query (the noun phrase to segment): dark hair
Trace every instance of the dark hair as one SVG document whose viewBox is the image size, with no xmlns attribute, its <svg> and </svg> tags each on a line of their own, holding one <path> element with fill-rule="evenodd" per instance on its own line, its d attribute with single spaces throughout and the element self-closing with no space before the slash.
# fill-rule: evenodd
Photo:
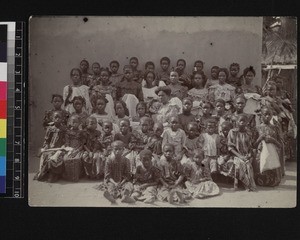
<svg viewBox="0 0 300 240">
<path fill-rule="evenodd" d="M 110 62 L 109 65 L 110 66 L 114 63 L 116 63 L 118 66 L 119 68 L 120 65 L 118 61 L 116 60 L 114 60 Z"/>
<path fill-rule="evenodd" d="M 136 60 L 138 64 L 139 62 L 139 61 L 137 57 L 131 57 L 129 61 L 130 62 L 132 60 Z"/>
<path fill-rule="evenodd" d="M 220 66 L 213 66 L 212 68 L 211 66 L 211 71 L 213 69 L 217 69 L 218 71 L 219 67 Z"/>
<path fill-rule="evenodd" d="M 203 65 L 201 66 L 204 66 L 204 62 L 200 60 L 196 60 L 194 63 L 194 68 L 198 62 L 199 63 Z"/>
<path fill-rule="evenodd" d="M 149 61 L 145 63 L 145 69 L 150 65 L 154 66 L 155 69 L 155 64 L 151 61 Z"/>
<path fill-rule="evenodd" d="M 256 73 L 253 67 L 254 66 L 251 66 L 246 68 L 245 68 L 243 72 L 243 75 L 246 76 L 249 71 L 253 73 L 255 77 Z"/>
<path fill-rule="evenodd" d="M 78 72 L 80 76 L 80 79 L 82 77 L 82 73 L 80 69 L 78 68 L 74 68 L 72 69 L 71 69 L 70 73 L 70 77 L 72 77 L 73 70 L 74 71 L 78 71 Z"/>
<path fill-rule="evenodd" d="M 212 123 L 217 124 L 218 121 L 217 121 L 216 117 L 211 117 L 207 119 L 206 122 L 205 126 L 207 127 L 208 123 Z"/>
<path fill-rule="evenodd" d="M 167 57 L 163 57 L 160 59 L 160 63 L 161 65 L 162 61 L 167 61 L 170 66 L 170 62 L 171 62 L 169 58 Z"/>
<path fill-rule="evenodd" d="M 80 65 L 82 62 L 86 62 L 88 67 L 89 67 L 89 63 L 86 59 L 82 59 L 84 60 L 81 60 Z"/>
<path fill-rule="evenodd" d="M 212 104 L 213 103 L 207 100 L 205 100 L 201 102 L 201 107 L 205 104 L 209 104 L 212 110 L 213 108 L 214 110 L 214 105 Z"/>
<path fill-rule="evenodd" d="M 62 95 L 58 94 L 52 94 L 51 101 L 52 104 L 54 99 L 55 98 L 59 98 L 63 101 L 61 102 L 64 102 L 63 97 Z"/>
<path fill-rule="evenodd" d="M 195 71 L 192 76 L 192 78 L 191 76 L 193 87 L 195 85 L 194 80 L 194 79 L 196 75 L 197 74 L 201 75 L 201 76 L 203 80 L 203 88 L 206 84 L 207 80 L 207 78 L 203 71 Z"/>
<path fill-rule="evenodd" d="M 111 74 L 110 70 L 106 67 L 107 68 L 101 68 L 100 70 L 100 74 L 104 71 L 106 71 L 108 74 L 110 78 Z"/>
<path fill-rule="evenodd" d="M 167 143 L 163 146 L 162 150 L 166 147 L 170 147 L 174 150 L 172 151 L 175 151 L 175 146 L 173 144 Z"/>
<path fill-rule="evenodd" d="M 184 62 L 184 66 L 186 67 L 186 61 L 183 59 L 178 59 L 176 64 L 178 67 L 178 64 L 180 61 Z"/>
<path fill-rule="evenodd" d="M 230 130 L 231 128 L 232 130 L 233 126 L 232 122 L 225 120 L 227 121 L 225 121 L 221 124 L 221 128 L 223 125 L 229 126 Z"/>
<path fill-rule="evenodd" d="M 95 61 L 92 65 L 93 68 L 94 65 L 98 65 L 100 69 L 101 66 L 100 63 L 96 62 Z"/>
<path fill-rule="evenodd" d="M 103 100 L 105 103 L 106 105 L 108 102 L 108 101 L 105 96 L 101 95 L 95 95 L 97 96 L 93 96 L 92 99 L 91 98 L 94 107 L 95 109 L 98 100 Z"/>
<path fill-rule="evenodd" d="M 224 72 L 226 76 L 226 80 L 227 80 L 229 76 L 229 72 L 227 68 L 219 68 L 218 71 L 218 77 L 220 72 Z"/>
<path fill-rule="evenodd" d="M 72 103 L 74 104 L 75 101 L 78 100 L 82 102 L 83 106 L 87 105 L 86 104 L 86 102 L 85 98 L 84 98 L 81 96 L 77 96 L 73 97 Z"/>
<path fill-rule="evenodd" d="M 123 70 L 124 71 L 126 69 L 131 69 L 133 72 L 133 67 L 130 65 L 124 65 Z"/>
<path fill-rule="evenodd" d="M 247 102 L 246 96 L 245 98 L 244 94 L 240 94 L 242 95 L 238 95 L 233 99 L 234 103 L 235 103 L 237 99 L 242 99 L 246 102 L 245 103 Z"/>
<path fill-rule="evenodd" d="M 186 128 L 187 130 L 188 126 L 192 126 L 191 125 L 196 127 L 198 130 L 198 126 L 197 122 L 189 122 L 188 124 L 187 122 Z"/>
<path fill-rule="evenodd" d="M 226 103 L 225 100 L 221 98 L 219 98 L 215 100 L 214 105 L 216 106 L 217 103 L 222 103 L 225 107 Z"/>
<path fill-rule="evenodd" d="M 237 119 L 238 121 L 241 117 L 245 117 L 247 120 L 248 121 L 249 120 L 248 115 L 244 113 L 241 113 L 237 115 Z"/>
<path fill-rule="evenodd" d="M 145 112 L 147 112 L 147 104 L 145 102 L 141 101 L 139 102 L 138 102 L 136 106 L 136 110 L 137 112 L 137 108 L 140 106 L 143 106 L 145 108 Z"/>
<path fill-rule="evenodd" d="M 128 118 L 124 118 L 119 121 L 119 126 L 121 122 L 124 121 L 128 123 L 130 127 L 130 122 Z"/>
<path fill-rule="evenodd" d="M 182 100 L 182 104 L 184 100 L 188 100 L 192 102 L 190 103 L 193 103 L 193 99 L 192 98 L 188 96 L 189 97 L 184 97 Z"/>
<path fill-rule="evenodd" d="M 240 65 L 237 63 L 232 63 L 229 68 L 230 69 L 233 67 L 237 67 L 240 71 Z"/>
<path fill-rule="evenodd" d="M 166 86 L 160 86 L 162 87 L 158 87 L 155 91 L 155 92 L 157 96 L 159 92 L 162 91 L 167 95 L 170 96 L 171 95 L 171 91 L 170 87 Z"/>
<path fill-rule="evenodd" d="M 129 116 L 129 111 L 126 104 L 123 100 L 118 100 L 120 101 L 115 101 L 114 105 L 115 113 L 116 111 L 116 105 L 119 103 L 123 106 L 125 113 L 126 116 Z"/>
<path fill-rule="evenodd" d="M 156 78 L 156 74 L 152 71 L 146 71 L 144 75 L 144 79 L 146 80 L 146 76 L 147 77 L 149 73 L 153 74 L 154 78 L 153 80 L 154 82 Z"/>
</svg>

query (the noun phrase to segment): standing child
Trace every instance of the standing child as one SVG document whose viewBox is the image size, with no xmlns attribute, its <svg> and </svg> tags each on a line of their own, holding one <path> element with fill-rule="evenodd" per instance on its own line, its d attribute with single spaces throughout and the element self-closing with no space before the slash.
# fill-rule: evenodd
<svg viewBox="0 0 300 240">
<path fill-rule="evenodd" d="M 178 74 L 179 81 L 183 87 L 184 86 L 187 87 L 189 89 L 193 88 L 192 87 L 191 83 L 191 79 L 188 73 L 187 74 L 185 70 L 186 68 L 186 61 L 184 59 L 181 59 L 177 60 L 177 65 L 175 70 Z"/>
<path fill-rule="evenodd" d="M 108 69 L 109 68 L 102 68 L 100 71 L 100 76 L 99 74 L 100 80 L 100 84 L 92 87 L 91 92 L 92 96 L 95 95 L 97 96 L 100 95 L 104 96 L 109 95 L 115 100 L 116 98 L 116 91 L 115 87 L 111 85 L 111 83 L 109 79 L 110 77 L 110 73 Z"/>
<path fill-rule="evenodd" d="M 97 130 L 97 121 L 95 117 L 94 117 L 89 116 L 87 120 L 86 128 L 85 130 L 87 138 L 86 143 L 84 146 L 85 153 L 84 151 L 83 156 L 83 165 L 85 173 L 86 174 L 88 178 L 95 179 L 95 178 L 99 179 L 104 173 L 104 166 L 105 162 L 101 155 L 102 155 L 102 148 L 100 140 L 101 140 L 101 135 L 100 131 Z"/>
<path fill-rule="evenodd" d="M 105 158 L 111 154 L 111 150 L 112 150 L 111 146 L 113 141 L 114 141 L 114 136 L 112 132 L 113 132 L 113 124 L 111 121 L 107 120 L 103 120 L 102 125 L 102 133 L 100 137 L 100 142 L 103 149 L 103 155 Z"/>
<path fill-rule="evenodd" d="M 161 70 L 158 72 L 157 77 L 158 82 L 162 81 L 166 84 L 164 85 L 169 85 L 170 83 L 170 73 L 169 69 L 170 65 L 170 59 L 168 57 L 164 57 L 160 59 L 160 62 Z M 159 84 L 158 84 L 159 86 L 161 85 Z"/>
<path fill-rule="evenodd" d="M 85 99 L 86 105 L 83 111 L 90 113 L 92 109 L 89 97 L 89 87 L 85 85 L 82 84 L 81 79 L 82 74 L 81 73 L 80 69 L 76 68 L 73 68 L 70 73 L 70 76 L 72 81 L 72 85 L 65 86 L 63 90 L 63 95 L 65 106 L 65 110 L 71 113 L 75 112 L 75 110 L 73 106 L 73 103 L 74 97 L 79 96 L 83 97 Z"/>
<path fill-rule="evenodd" d="M 205 86 L 207 88 L 208 88 L 215 85 L 219 83 L 218 75 L 219 67 L 217 66 L 213 66 L 211 69 L 211 78 L 209 79 L 208 80 Z"/>
<path fill-rule="evenodd" d="M 53 125 L 47 127 L 43 147 L 41 152 L 39 172 L 35 175 L 34 180 L 43 181 L 48 177 L 48 182 L 54 182 L 58 180 L 62 173 L 63 169 L 63 155 L 59 148 L 63 148 L 65 143 L 65 139 L 66 127 L 62 124 L 63 116 L 61 111 L 54 111 L 52 115 L 52 119 Z"/>
<path fill-rule="evenodd" d="M 82 73 L 82 84 L 87 86 L 91 86 L 90 85 L 92 81 L 92 77 L 94 77 L 88 72 L 89 68 L 89 62 L 87 60 L 83 59 L 80 63 L 80 69 Z"/>
<path fill-rule="evenodd" d="M 69 117 L 69 113 L 65 110 L 64 111 L 61 107 L 63 103 L 63 98 L 61 95 L 57 94 L 53 94 L 52 97 L 51 102 L 53 105 L 53 109 L 50 110 L 45 112 L 45 115 L 43 121 L 43 126 L 45 129 L 49 126 L 53 125 L 52 118 L 53 120 L 53 113 L 57 111 L 61 112 L 62 114 L 62 124 L 65 125 L 67 124 L 67 121 Z"/>
<path fill-rule="evenodd" d="M 170 144 L 174 145 L 175 150 L 175 154 L 174 159 L 177 159 L 175 160 L 179 161 L 182 159 L 183 155 L 183 147 L 186 140 L 186 136 L 185 132 L 181 129 L 179 127 L 179 120 L 178 116 L 171 116 L 169 119 L 169 121 L 170 127 L 168 127 L 164 130 L 163 135 L 163 139 L 162 146 L 164 146 L 166 144 Z"/>
<path fill-rule="evenodd" d="M 145 72 L 151 72 L 149 71 L 154 72 L 155 72 L 155 64 L 151 61 L 149 61 L 145 63 Z"/>
<path fill-rule="evenodd" d="M 201 147 L 200 141 L 199 138 L 198 126 L 196 122 L 189 122 L 186 127 L 186 128 L 187 137 L 184 145 L 185 150 L 185 154 L 187 158 L 190 159 L 193 155 L 193 151 L 196 149 Z M 184 161 L 181 161 L 181 163 L 184 163 Z M 185 163 L 186 161 L 187 159 L 185 159 Z"/>
<path fill-rule="evenodd" d="M 159 169 L 153 166 L 152 161 L 152 152 L 149 150 L 142 150 L 139 155 L 142 165 L 138 166 L 133 180 L 134 188 L 132 195 L 131 195 L 135 200 L 142 201 L 145 203 L 152 203 L 156 200 L 157 192 L 157 186 L 159 182 L 160 178 L 160 173 Z"/>
<path fill-rule="evenodd" d="M 253 145 L 254 141 L 253 134 L 247 130 L 246 125 L 248 120 L 247 115 L 243 114 L 239 114 L 237 120 L 237 127 L 229 131 L 228 136 L 228 149 L 231 153 L 233 155 L 237 178 L 241 180 L 246 190 L 251 191 L 256 190 L 256 185 L 254 179 L 252 164 L 253 158 Z"/>
<path fill-rule="evenodd" d="M 94 62 L 92 65 L 92 72 L 93 70 L 92 80 L 90 84 L 90 87 L 92 87 L 100 84 L 100 73 L 101 67 L 99 63 L 98 62 Z"/>
<path fill-rule="evenodd" d="M 206 122 L 206 132 L 202 132 L 199 137 L 200 144 L 203 149 L 205 156 L 205 163 L 209 168 L 212 176 L 214 177 L 214 176 L 217 172 L 217 145 L 218 137 L 219 137 L 216 130 L 217 128 L 217 123 L 215 118 L 209 118 Z"/>
<path fill-rule="evenodd" d="M 214 108 L 213 104 L 209 101 L 202 101 L 201 105 L 200 106 L 202 109 L 202 115 L 198 114 L 195 118 L 198 125 L 199 132 L 205 132 L 206 130 L 206 124 L 207 120 L 208 120 L 212 117 L 212 113 Z"/>
<path fill-rule="evenodd" d="M 130 197 L 133 190 L 133 185 L 130 181 L 131 177 L 130 170 L 130 164 L 128 159 L 123 156 L 124 147 L 124 143 L 121 141 L 114 141 L 112 144 L 112 154 L 108 157 L 105 165 L 104 184 L 105 188 L 104 197 L 109 200 L 113 204 L 115 204 L 117 198 L 121 198 L 121 202 L 129 203 L 133 203 L 136 201 Z"/>
<path fill-rule="evenodd" d="M 163 125 L 160 123 L 155 123 L 153 128 L 153 132 L 149 138 L 147 144 L 145 148 L 146 149 L 150 150 L 152 153 L 154 158 L 158 160 L 159 158 L 162 154 L 162 140 L 163 140 L 161 136 L 163 132 Z"/>
<path fill-rule="evenodd" d="M 110 62 L 109 67 L 110 65 L 110 70 L 111 74 L 109 80 L 110 81 L 112 86 L 115 87 L 116 87 L 117 84 L 122 80 L 123 76 L 121 73 L 118 73 L 119 67 L 120 65 L 118 61 L 114 60 Z"/>
<path fill-rule="evenodd" d="M 207 169 L 203 163 L 202 163 L 204 159 L 204 151 L 198 148 L 199 149 L 194 149 L 192 153 L 192 161 L 183 165 L 183 173 L 186 178 L 185 185 L 188 191 L 194 199 L 195 198 L 202 199 L 208 197 L 219 195 L 219 187 L 212 180 L 210 174 L 209 169 Z"/>
<path fill-rule="evenodd" d="M 261 110 L 261 116 L 262 122 L 257 128 L 258 134 L 258 138 L 254 146 L 257 147 L 258 152 L 257 153 L 256 161 L 254 163 L 255 168 L 254 169 L 256 174 L 255 178 L 257 185 L 264 186 L 276 186 L 280 184 L 282 173 L 283 165 L 284 165 L 282 157 L 282 146 L 280 142 L 280 136 L 278 127 L 271 124 L 272 112 L 269 108 L 263 107 Z"/>
<path fill-rule="evenodd" d="M 195 120 L 195 114 L 194 116 L 191 112 L 193 104 L 193 100 L 189 97 L 187 97 L 183 99 L 182 104 L 183 106 L 182 111 L 183 111 L 182 113 L 178 115 L 179 123 L 181 129 L 185 130 L 186 127 L 189 122 L 194 122 Z"/>
<path fill-rule="evenodd" d="M 158 190 L 158 199 L 161 201 L 167 201 L 172 204 L 176 201 L 179 203 L 184 203 L 185 199 L 184 192 L 182 184 L 184 177 L 182 174 L 182 167 L 180 163 L 174 157 L 175 153 L 175 149 L 174 145 L 168 143 L 163 146 L 163 154 L 158 162 L 155 162 L 156 166 L 161 170 L 161 176 L 160 181 L 162 185 Z"/>
<path fill-rule="evenodd" d="M 222 99 L 217 99 L 215 102 L 215 110 L 216 110 L 214 115 L 211 115 L 217 118 L 218 120 L 218 133 L 222 132 L 221 131 L 221 127 L 222 123 L 226 120 L 225 101 Z"/>
<path fill-rule="evenodd" d="M 131 57 L 129 63 L 132 68 L 133 74 L 133 81 L 140 83 L 142 82 L 142 71 L 140 70 L 138 70 L 139 61 L 137 57 Z"/>
<path fill-rule="evenodd" d="M 233 86 L 234 87 L 241 86 L 240 77 L 239 78 L 238 74 L 240 70 L 240 65 L 237 63 L 232 63 L 229 68 L 230 74 L 227 80 L 227 83 Z"/>
<path fill-rule="evenodd" d="M 63 177 L 67 180 L 77 182 L 81 176 L 83 172 L 82 163 L 82 158 L 84 150 L 84 145 L 86 142 L 86 135 L 84 131 L 79 129 L 80 124 L 80 120 L 78 115 L 74 115 L 70 117 L 69 124 L 69 128 L 66 133 L 66 141 L 65 146 L 70 148 L 68 149 L 70 149 L 64 156 L 64 172 Z"/>
<path fill-rule="evenodd" d="M 73 99 L 73 108 L 76 110 L 70 115 L 73 116 L 75 115 L 79 117 L 80 124 L 79 128 L 82 130 L 84 129 L 86 124 L 86 120 L 88 116 L 88 113 L 84 111 L 83 110 L 85 106 L 85 99 L 83 97 L 79 96 L 75 96 Z"/>
<path fill-rule="evenodd" d="M 203 71 L 204 66 L 204 62 L 200 60 L 196 60 L 194 63 L 194 72 L 199 72 Z"/>
<path fill-rule="evenodd" d="M 145 102 L 149 103 L 151 100 L 156 99 L 157 99 L 157 95 L 156 95 L 155 91 L 157 88 L 155 81 L 156 76 L 154 72 L 150 71 L 146 71 L 144 75 L 145 83 L 142 88 L 144 99 Z"/>
</svg>

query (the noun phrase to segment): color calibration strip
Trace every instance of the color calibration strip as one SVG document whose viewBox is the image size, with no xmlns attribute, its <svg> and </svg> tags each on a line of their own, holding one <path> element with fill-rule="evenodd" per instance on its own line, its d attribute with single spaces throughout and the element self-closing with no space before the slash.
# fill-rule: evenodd
<svg viewBox="0 0 300 240">
<path fill-rule="evenodd" d="M 23 101 L 22 91 L 23 75 L 23 67 L 24 63 L 23 54 L 23 23 L 19 22 L 0 22 L 0 26 L 6 26 L 6 34 L 7 38 L 6 51 L 6 78 L 5 85 L 0 87 L 1 100 L 5 96 L 6 102 L 1 105 L 1 110 L 5 108 L 5 116 L 6 118 L 4 122 L 0 122 L 0 156 L 5 155 L 3 168 L 1 164 L 1 174 L 4 172 L 3 185 L 1 181 L 1 188 L 0 197 L 8 197 L 19 198 L 23 197 L 23 179 L 24 179 L 22 155 L 23 147 L 22 149 L 23 137 L 22 131 Z M 2 73 L 0 77 L 2 82 Z"/>
<path fill-rule="evenodd" d="M 6 162 L 7 156 L 6 152 L 7 138 L 6 140 L 7 134 L 7 35 L 8 29 L 7 25 L 0 25 L 0 193 L 6 193 Z"/>
</svg>

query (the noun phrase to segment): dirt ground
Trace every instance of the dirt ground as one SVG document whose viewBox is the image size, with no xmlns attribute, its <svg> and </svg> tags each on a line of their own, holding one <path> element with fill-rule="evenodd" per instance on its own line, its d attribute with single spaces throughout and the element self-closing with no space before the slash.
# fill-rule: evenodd
<svg viewBox="0 0 300 240">
<path fill-rule="evenodd" d="M 121 203 L 119 199 L 116 205 L 111 205 L 103 196 L 103 192 L 95 189 L 94 187 L 100 184 L 98 183 L 100 182 L 83 179 L 76 183 L 72 183 L 64 181 L 60 181 L 56 183 L 51 183 L 35 181 L 33 180 L 34 172 L 36 172 L 38 159 L 35 159 L 35 164 L 31 165 L 29 169 L 28 189 L 29 193 L 29 206 L 74 207 L 201 207 L 218 207 L 261 208 L 292 208 L 296 206 L 297 188 L 297 166 L 295 162 L 286 162 L 286 175 L 283 179 L 280 185 L 274 188 L 258 187 L 257 192 L 248 192 L 243 190 L 233 191 L 230 186 L 220 186 L 220 195 L 215 197 L 204 199 L 195 199 L 184 205 L 170 205 L 170 204 L 157 201 L 153 204 L 147 204 L 140 202 L 132 204 Z"/>
</svg>

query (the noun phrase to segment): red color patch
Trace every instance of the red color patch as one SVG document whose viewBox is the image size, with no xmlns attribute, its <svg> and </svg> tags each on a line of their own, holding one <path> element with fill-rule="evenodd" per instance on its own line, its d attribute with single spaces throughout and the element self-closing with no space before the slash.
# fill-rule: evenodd
<svg viewBox="0 0 300 240">
<path fill-rule="evenodd" d="M 7 117 L 7 101 L 0 101 L 0 119 L 6 119 Z"/>
</svg>

